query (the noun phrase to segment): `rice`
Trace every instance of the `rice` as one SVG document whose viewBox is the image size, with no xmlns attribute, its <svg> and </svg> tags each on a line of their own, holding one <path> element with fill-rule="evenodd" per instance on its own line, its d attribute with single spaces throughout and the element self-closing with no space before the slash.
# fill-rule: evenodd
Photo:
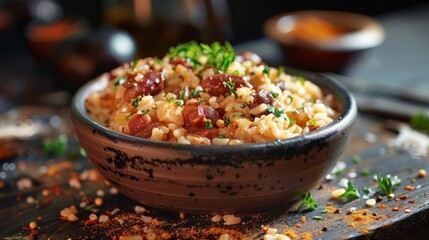
<svg viewBox="0 0 429 240">
<path fill-rule="evenodd" d="M 220 58 L 207 52 L 202 44 L 188 43 L 186 53 L 174 54 L 174 47 L 163 59 L 151 58 L 140 59 L 129 63 L 125 63 L 111 71 L 107 86 L 102 91 L 91 93 L 86 101 L 86 108 L 91 118 L 101 124 L 118 132 L 158 141 L 172 142 L 182 144 L 204 144 L 231 145 L 264 142 L 292 138 L 313 131 L 326 125 L 333 121 L 337 114 L 333 107 L 335 103 L 331 94 L 326 94 L 315 84 L 299 76 L 293 76 L 286 73 L 281 69 L 266 66 L 263 62 L 255 62 L 242 56 L 234 57 L 235 53 L 227 52 L 230 48 L 213 44 L 209 47 L 218 54 L 225 54 Z M 197 49 L 195 53 L 189 53 L 190 49 Z"/>
</svg>

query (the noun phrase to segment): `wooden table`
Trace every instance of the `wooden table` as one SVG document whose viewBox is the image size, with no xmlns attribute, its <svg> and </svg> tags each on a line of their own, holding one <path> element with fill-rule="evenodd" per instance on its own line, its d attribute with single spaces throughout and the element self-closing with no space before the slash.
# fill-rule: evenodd
<svg viewBox="0 0 429 240">
<path fill-rule="evenodd" d="M 251 239 L 263 239 L 262 226 L 276 227 L 281 234 L 286 227 L 299 236 L 310 233 L 313 239 L 424 239 L 429 223 L 429 209 L 428 205 L 429 177 L 417 178 L 417 172 L 420 168 L 429 171 L 429 158 L 413 159 L 408 153 L 396 151 L 387 146 L 388 140 L 395 138 L 396 132 L 387 129 L 385 119 L 361 113 L 354 125 L 353 136 L 348 148 L 340 158 L 347 166 L 344 172 L 331 181 L 322 181 L 320 187 L 311 191 L 319 206 L 312 212 L 293 212 L 299 202 L 282 211 L 251 214 L 236 214 L 243 219 L 240 224 L 227 226 L 220 222 L 213 222 L 210 215 L 187 215 L 181 220 L 179 213 L 165 212 L 143 206 L 150 211 L 136 215 L 134 207 L 140 204 L 120 194 L 111 194 L 111 187 L 100 180 L 80 180 L 81 186 L 78 190 L 71 186 L 69 180 L 87 170 L 93 167 L 85 157 L 75 155 L 78 147 L 70 137 L 71 144 L 67 154 L 61 158 L 42 152 L 35 141 L 25 144 L 29 151 L 15 158 L 1 161 L 2 173 L 7 175 L 0 190 L 0 239 L 20 239 L 29 237 L 31 232 L 26 227 L 32 220 L 38 223 L 37 239 L 94 239 L 111 238 L 135 227 L 152 229 L 159 237 L 163 233 L 169 233 L 172 239 L 183 239 L 191 235 L 197 238 L 216 239 L 223 233 L 229 233 L 233 236 L 245 236 Z M 377 190 L 376 183 L 371 179 L 375 173 L 383 176 L 387 174 L 396 175 L 402 179 L 402 183 L 394 192 L 396 198 L 389 198 L 379 193 L 384 198 L 372 208 L 367 207 L 363 198 L 347 202 L 331 199 L 332 190 L 339 187 L 340 178 L 350 179 L 363 195 L 361 188 L 367 186 Z M 112 212 L 116 208 L 121 210 L 110 217 L 110 224 L 104 223 L 89 224 L 84 222 L 92 212 L 97 210 L 96 215 Z M 59 211 L 74 204 L 78 210 L 79 221 L 71 222 L 62 220 Z M 352 217 L 360 217 L 356 214 L 368 210 L 367 216 L 375 216 L 373 220 L 365 224 L 363 221 L 350 221 Z M 19 190 L 17 184 L 20 179 L 31 179 L 32 187 Z M 97 195 L 104 191 L 102 206 L 94 206 L 94 201 Z M 153 217 L 157 222 L 143 223 L 141 215 Z M 124 214 L 133 219 L 121 225 L 118 223 Z M 367 177 L 360 173 L 365 169 L 371 170 Z M 415 190 L 404 190 L 408 185 L 413 186 Z M 359 156 L 362 161 L 356 164 L 355 156 Z M 87 206 L 83 208 L 79 205 L 87 201 Z M 313 216 L 321 216 L 322 220 L 315 220 Z M 386 208 L 380 208 L 378 204 L 384 204 Z M 355 178 L 351 177 L 353 172 L 357 173 Z"/>
</svg>

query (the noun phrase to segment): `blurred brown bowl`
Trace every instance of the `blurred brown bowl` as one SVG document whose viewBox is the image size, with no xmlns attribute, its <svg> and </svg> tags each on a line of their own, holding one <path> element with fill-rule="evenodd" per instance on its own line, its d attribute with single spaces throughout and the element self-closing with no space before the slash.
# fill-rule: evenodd
<svg viewBox="0 0 429 240">
<path fill-rule="evenodd" d="M 83 23 L 77 20 L 68 18 L 53 23 L 49 23 L 33 22 L 28 25 L 26 32 L 26 39 L 31 53 L 35 59 L 42 61 L 46 61 L 51 57 L 55 50 L 61 42 L 70 37 L 79 33 L 83 33 L 86 29 Z"/>
<path fill-rule="evenodd" d="M 286 63 L 291 66 L 314 71 L 326 71 L 341 72 L 359 55 L 366 50 L 373 48 L 381 44 L 384 39 L 384 28 L 374 19 L 367 16 L 353 13 L 332 11 L 313 10 L 311 11 L 300 11 L 283 13 L 272 17 L 267 20 L 264 26 L 265 35 L 276 42 L 282 49 Z"/>
</svg>

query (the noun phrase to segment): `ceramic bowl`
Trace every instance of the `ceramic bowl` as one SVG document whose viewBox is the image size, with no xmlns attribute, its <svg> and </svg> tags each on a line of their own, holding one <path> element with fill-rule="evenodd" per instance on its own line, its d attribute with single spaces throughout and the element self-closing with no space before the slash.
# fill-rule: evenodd
<svg viewBox="0 0 429 240">
<path fill-rule="evenodd" d="M 108 77 L 104 75 L 87 83 L 77 91 L 72 101 L 72 118 L 79 142 L 86 151 L 89 159 L 104 177 L 122 193 L 146 205 L 161 209 L 194 213 L 209 213 L 248 212 L 263 211 L 286 207 L 291 201 L 299 199 L 304 194 L 319 184 L 335 165 L 338 158 L 349 142 L 352 124 L 357 115 L 357 107 L 351 94 L 334 79 L 329 79 L 313 73 L 298 72 L 298 74 L 317 84 L 325 91 L 333 94 L 338 103 L 340 114 L 335 121 L 326 126 L 304 135 L 286 140 L 262 143 L 225 146 L 193 145 L 185 145 L 149 140 L 122 134 L 99 125 L 88 116 L 84 103 L 90 92 L 99 90 L 105 87 Z"/>
<path fill-rule="evenodd" d="M 354 13 L 346 12 L 315 10 L 301 11 L 281 13 L 270 18 L 264 23 L 264 32 L 267 37 L 277 43 L 283 52 L 284 60 L 287 65 L 303 69 L 315 71 L 325 71 L 342 72 L 356 59 L 365 51 L 380 45 L 384 40 L 384 28 L 378 21 L 368 16 Z"/>
</svg>

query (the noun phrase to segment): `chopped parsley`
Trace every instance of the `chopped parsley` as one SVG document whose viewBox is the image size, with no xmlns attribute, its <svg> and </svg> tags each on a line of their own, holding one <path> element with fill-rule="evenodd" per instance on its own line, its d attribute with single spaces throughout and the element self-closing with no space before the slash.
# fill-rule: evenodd
<svg viewBox="0 0 429 240">
<path fill-rule="evenodd" d="M 228 126 L 231 122 L 229 117 L 226 117 L 224 120 L 225 126 Z"/>
<path fill-rule="evenodd" d="M 129 121 L 131 117 L 136 113 L 134 112 L 132 112 L 124 118 L 128 121 Z"/>
<path fill-rule="evenodd" d="M 287 115 L 285 113 L 283 108 L 282 107 L 276 108 L 272 105 L 268 104 L 267 105 L 267 109 L 269 113 L 271 113 L 278 118 L 279 118 L 283 117 L 284 119 L 288 119 Z"/>
<path fill-rule="evenodd" d="M 192 98 L 196 98 L 199 94 L 201 91 L 196 89 L 194 89 L 190 91 L 190 95 Z"/>
<path fill-rule="evenodd" d="M 122 78 L 117 79 L 114 84 L 115 86 L 122 85 L 126 80 L 126 78 L 124 77 L 120 77 Z"/>
<path fill-rule="evenodd" d="M 134 72 L 134 70 L 138 64 L 139 63 L 139 59 L 135 59 L 134 61 L 133 59 L 132 69 Z"/>
<path fill-rule="evenodd" d="M 271 91 L 270 94 L 274 97 L 272 98 L 277 98 L 279 94 L 275 92 Z"/>
<path fill-rule="evenodd" d="M 63 134 L 59 134 L 55 139 L 44 139 L 42 143 L 42 148 L 45 154 L 53 154 L 58 157 L 63 156 L 68 148 L 69 144 L 67 135 Z"/>
<path fill-rule="evenodd" d="M 158 58 L 159 57 L 154 57 L 153 60 L 154 64 L 157 65 L 164 63 L 162 62 L 164 61 Z"/>
<path fill-rule="evenodd" d="M 378 183 L 378 187 L 387 195 L 391 194 L 396 187 L 400 185 L 401 181 L 401 179 L 400 179 L 396 176 L 391 177 L 390 175 L 386 175 L 386 177 L 382 177 L 377 174 L 377 175 L 374 176 L 374 180 Z"/>
<path fill-rule="evenodd" d="M 246 105 L 248 104 L 244 103 L 241 105 L 240 106 L 241 109 L 244 109 L 248 106 Z"/>
<path fill-rule="evenodd" d="M 139 96 L 132 101 L 132 105 L 133 107 L 137 107 L 142 99 L 142 96 Z"/>
<path fill-rule="evenodd" d="M 242 113 L 234 113 L 232 114 L 233 118 L 235 118 L 239 117 L 243 115 Z"/>
<path fill-rule="evenodd" d="M 206 123 L 205 121 L 205 128 L 208 129 L 212 129 L 213 127 L 212 121 L 210 119 L 207 119 Z"/>
<path fill-rule="evenodd" d="M 266 65 L 264 65 L 263 72 L 263 74 L 267 75 L 268 77 L 270 73 L 270 68 Z"/>
<path fill-rule="evenodd" d="M 368 176 L 370 173 L 371 172 L 370 169 L 365 169 L 361 170 L 360 174 L 363 176 Z"/>
<path fill-rule="evenodd" d="M 289 127 L 290 126 L 291 126 L 295 124 L 296 124 L 296 120 L 294 119 L 290 119 Z"/>
<path fill-rule="evenodd" d="M 200 104 L 206 101 L 206 98 L 203 98 L 199 100 L 198 103 L 199 104 Z"/>
<path fill-rule="evenodd" d="M 180 93 L 180 98 L 181 100 L 185 100 L 185 98 L 186 94 L 184 90 L 181 90 Z"/>
<path fill-rule="evenodd" d="M 235 82 L 231 81 L 227 81 L 225 82 L 226 86 L 230 89 L 230 94 L 236 99 L 238 96 L 235 90 Z"/>
<path fill-rule="evenodd" d="M 317 125 L 317 121 L 314 119 L 310 119 L 308 122 L 308 126 L 312 126 L 310 127 L 315 126 Z"/>
<path fill-rule="evenodd" d="M 299 211 L 314 211 L 317 206 L 317 201 L 313 199 L 311 193 L 309 192 L 306 193 L 308 194 L 303 195 L 302 199 L 302 203 L 299 205 L 298 210 Z"/>
<path fill-rule="evenodd" d="M 234 70 L 232 74 L 235 75 L 241 76 L 239 75 L 241 75 L 239 71 L 238 70 Z"/>
<path fill-rule="evenodd" d="M 425 111 L 427 112 L 420 112 L 415 114 L 411 117 L 411 121 L 410 124 L 413 129 L 419 130 L 423 130 L 429 132 L 429 111 Z"/>
<path fill-rule="evenodd" d="M 280 74 L 285 73 L 285 68 L 282 66 L 281 65 L 278 69 L 278 75 L 282 75 Z"/>
<path fill-rule="evenodd" d="M 354 155 L 352 158 L 353 163 L 358 164 L 362 162 L 362 160 L 359 155 Z"/>
<path fill-rule="evenodd" d="M 304 84 L 306 80 L 304 77 L 299 76 L 295 76 L 295 79 L 301 83 L 301 85 L 305 85 Z"/>
<path fill-rule="evenodd" d="M 166 100 L 170 103 L 174 103 L 175 100 L 177 100 L 173 97 L 170 98 Z"/>
<path fill-rule="evenodd" d="M 183 58 L 188 61 L 190 61 L 193 66 L 198 66 L 202 65 L 200 61 L 202 56 L 207 58 L 207 65 L 211 65 L 223 72 L 227 72 L 229 66 L 235 59 L 235 53 L 233 48 L 229 42 L 225 42 L 223 46 L 218 42 L 214 42 L 210 45 L 201 43 L 201 45 L 194 41 L 191 42 L 180 44 L 175 47 L 170 47 L 168 55 L 173 58 Z"/>
<path fill-rule="evenodd" d="M 289 95 L 287 97 L 289 101 L 288 100 L 288 104 L 291 104 L 293 101 L 293 97 Z"/>
<path fill-rule="evenodd" d="M 356 199 L 360 198 L 360 194 L 357 188 L 349 181 L 348 180 L 347 187 L 346 192 L 345 192 L 338 197 L 341 198 L 345 198 L 350 201 Z"/>
</svg>

